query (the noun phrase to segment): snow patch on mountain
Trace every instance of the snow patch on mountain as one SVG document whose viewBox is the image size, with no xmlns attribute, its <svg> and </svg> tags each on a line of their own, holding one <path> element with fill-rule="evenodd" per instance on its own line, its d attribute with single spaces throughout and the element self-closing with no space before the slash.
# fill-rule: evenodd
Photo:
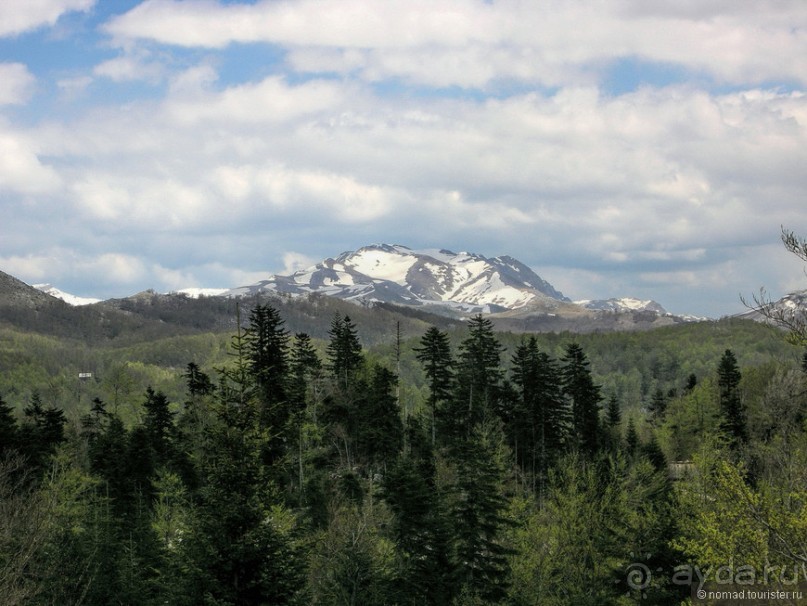
<svg viewBox="0 0 807 606">
<path fill-rule="evenodd" d="M 44 283 L 46 284 L 34 284 L 33 287 L 49 295 L 62 300 L 72 306 L 79 306 L 88 305 L 100 302 L 101 299 L 76 296 L 59 289 L 50 284 Z"/>
<path fill-rule="evenodd" d="M 643 312 L 647 311 L 656 313 L 660 315 L 666 315 L 668 312 L 658 303 L 652 300 L 645 300 L 629 297 L 595 300 L 585 300 L 575 301 L 575 303 L 588 309 L 600 311 L 623 312 L 629 312 L 634 311 Z"/>
<path fill-rule="evenodd" d="M 350 300 L 368 302 L 390 302 L 405 305 L 438 305 L 464 312 L 495 311 L 521 308 L 534 301 L 548 299 L 570 301 L 529 268 L 511 257 L 488 258 L 468 252 L 455 253 L 444 249 L 428 249 L 414 250 L 402 245 L 375 244 L 342 254 L 287 276 L 275 275 L 262 282 L 230 290 L 227 295 L 237 296 L 267 291 L 296 295 L 318 293 Z"/>
</svg>

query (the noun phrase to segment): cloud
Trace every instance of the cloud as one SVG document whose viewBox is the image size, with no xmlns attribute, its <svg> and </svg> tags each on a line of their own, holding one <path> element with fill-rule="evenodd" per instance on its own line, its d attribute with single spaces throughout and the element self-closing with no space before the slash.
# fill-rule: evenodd
<svg viewBox="0 0 807 606">
<path fill-rule="evenodd" d="M 20 63 L 0 63 L 0 106 L 21 104 L 28 100 L 32 93 L 35 83 L 35 78 L 28 70 L 26 66 Z"/>
<path fill-rule="evenodd" d="M 57 171 L 41 162 L 39 157 L 40 149 L 35 138 L 20 132 L 9 129 L 0 122 L 0 191 L 19 193 L 29 195 L 53 193 L 61 185 L 62 180 Z"/>
<path fill-rule="evenodd" d="M 84 256 L 63 248 L 55 247 L 38 253 L 0 257 L 0 262 L 4 270 L 30 283 L 46 280 L 56 276 L 64 280 L 87 276 L 102 276 L 104 282 L 127 286 L 136 283 L 144 278 L 147 273 L 146 265 L 135 256 L 123 253 L 106 253 L 96 256 Z"/>
<path fill-rule="evenodd" d="M 95 5 L 95 0 L 30 0 L 21 2 L 6 2 L 0 3 L 0 37 L 17 35 L 44 26 L 53 26 L 63 14 L 74 11 L 87 11 Z"/>
<path fill-rule="evenodd" d="M 729 1 L 604 0 L 596 3 L 434 0 L 391 4 L 351 0 L 303 0 L 242 2 L 149 0 L 106 22 L 97 36 L 70 40 L 87 51 L 79 63 L 66 54 L 59 62 L 0 63 L 0 218 L 9 234 L 48 232 L 52 249 L 42 254 L 34 236 L 3 239 L 0 253 L 18 268 L 53 274 L 35 277 L 65 287 L 90 271 L 104 290 L 235 286 L 376 241 L 513 255 L 537 269 L 550 268 L 547 278 L 572 296 L 625 295 L 657 298 L 669 309 L 689 291 L 708 299 L 709 284 L 722 284 L 732 301 L 740 283 L 757 284 L 782 224 L 797 229 L 804 221 L 803 192 L 807 190 L 806 12 L 803 2 L 770 1 L 768 11 Z M 52 56 L 51 41 L 36 35 L 15 50 Z M 615 82 L 634 69 L 632 82 Z M 61 90 L 57 104 L 46 96 Z M 773 271 L 784 285 L 784 270 Z"/>
<path fill-rule="evenodd" d="M 263 1 L 252 4 L 189 3 L 172 0 L 148 0 L 106 24 L 107 31 L 121 41 L 141 39 L 171 45 L 220 49 L 235 43 L 263 43 L 279 45 L 291 50 L 290 62 L 296 69 L 311 72 L 355 73 L 372 82 L 396 77 L 413 83 L 440 86 L 486 87 L 498 80 L 509 79 L 552 86 L 591 83 L 594 75 L 619 57 L 686 66 L 726 82 L 761 82 L 780 78 L 807 83 L 807 9 L 801 2 L 776 2 L 776 10 L 737 8 L 738 3 L 713 2 L 679 7 L 667 2 L 641 3 L 615 0 L 592 4 L 550 2 L 538 4 L 506 0 L 494 3 L 453 0 L 415 1 L 392 5 L 364 0 L 301 0 L 294 2 Z"/>
<path fill-rule="evenodd" d="M 282 122 L 315 114 L 342 102 L 342 88 L 329 82 L 316 80 L 293 86 L 288 85 L 284 78 L 273 76 L 258 82 L 226 88 L 222 91 L 210 92 L 203 89 L 204 83 L 211 81 L 213 76 L 203 66 L 201 72 L 193 69 L 194 82 L 200 82 L 198 86 L 191 88 L 187 79 L 183 78 L 181 87 L 175 87 L 174 92 L 192 92 L 169 101 L 165 108 L 172 120 L 185 126 L 191 126 L 198 123 L 223 122 L 227 123 Z"/>
<path fill-rule="evenodd" d="M 139 80 L 156 83 L 162 80 L 165 74 L 165 69 L 160 63 L 150 60 L 147 56 L 127 54 L 105 61 L 95 66 L 93 70 L 93 76 L 108 78 L 115 82 L 139 81 Z"/>
<path fill-rule="evenodd" d="M 322 259 L 316 259 L 305 254 L 291 251 L 290 251 L 283 254 L 283 269 L 279 272 L 283 275 L 289 275 L 301 270 L 306 269 L 318 263 Z"/>
</svg>

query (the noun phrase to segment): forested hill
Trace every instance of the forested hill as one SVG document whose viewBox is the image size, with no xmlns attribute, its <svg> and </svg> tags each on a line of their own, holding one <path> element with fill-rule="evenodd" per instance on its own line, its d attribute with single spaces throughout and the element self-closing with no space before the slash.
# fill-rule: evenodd
<svg viewBox="0 0 807 606">
<path fill-rule="evenodd" d="M 154 340 L 80 340 L 0 328 L 0 504 L 0 593 L 8 604 L 388 604 L 481 605 L 681 603 L 692 590 L 674 571 L 690 568 L 793 566 L 807 557 L 804 525 L 807 392 L 801 350 L 786 344 L 780 333 L 753 322 L 735 321 L 691 324 L 638 333 L 529 335 L 498 331 L 485 315 L 443 327 L 378 308 L 332 307 L 323 339 L 306 334 L 303 313 L 290 322 L 275 301 L 254 302 L 227 334 L 169 320 L 160 297 L 115 304 L 116 313 L 187 330 Z M 363 343 L 361 324 L 344 310 L 381 323 L 376 343 Z M 312 299 L 309 314 L 317 319 L 334 300 Z"/>
<path fill-rule="evenodd" d="M 284 314 L 288 328 L 293 332 L 304 331 L 316 338 L 325 338 L 333 314 L 337 312 L 356 318 L 362 340 L 367 345 L 387 340 L 400 326 L 401 334 L 411 336 L 422 333 L 429 324 L 448 328 L 462 323 L 462 319 L 452 319 L 422 311 L 383 304 L 364 306 L 321 295 L 294 298 L 262 293 L 235 298 L 213 297 L 191 297 L 181 294 L 162 294 L 149 290 L 127 298 L 106 300 L 92 305 L 72 306 L 0 271 L 0 326 L 29 333 L 79 340 L 92 345 L 138 343 L 181 335 L 212 333 L 230 334 L 236 328 L 239 309 L 246 316 L 251 308 L 269 301 Z"/>
</svg>

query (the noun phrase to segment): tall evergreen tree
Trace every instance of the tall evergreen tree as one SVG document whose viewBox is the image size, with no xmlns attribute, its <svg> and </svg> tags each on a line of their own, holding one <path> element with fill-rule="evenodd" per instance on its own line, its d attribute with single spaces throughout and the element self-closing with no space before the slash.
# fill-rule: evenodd
<svg viewBox="0 0 807 606">
<path fill-rule="evenodd" d="M 1 462 L 5 454 L 9 454 L 12 450 L 16 450 L 18 438 L 17 433 L 17 421 L 15 417 L 13 408 L 5 402 L 0 395 L 0 460 Z"/>
<path fill-rule="evenodd" d="M 454 387 L 453 361 L 448 334 L 433 326 L 428 328 L 420 341 L 420 347 L 414 349 L 416 357 L 423 367 L 429 388 L 429 397 L 427 402 L 431 417 L 431 431 L 432 447 L 436 441 L 436 420 L 442 405 L 450 400 Z"/>
<path fill-rule="evenodd" d="M 188 392 L 193 400 L 199 397 L 211 394 L 213 392 L 214 386 L 209 376 L 201 370 L 196 363 L 192 362 L 187 364 L 186 370 L 183 376 L 186 380 L 186 384 Z"/>
<path fill-rule="evenodd" d="M 520 344 L 512 358 L 512 379 L 517 388 L 516 404 L 508 420 L 511 443 L 521 468 L 529 475 L 534 491 L 538 481 L 542 486 L 549 467 L 561 451 L 568 437 L 569 414 L 563 395 L 558 367 L 554 360 L 539 350 L 536 338 L 532 336 Z"/>
<path fill-rule="evenodd" d="M 284 430 L 288 415 L 287 389 L 289 364 L 289 334 L 277 309 L 269 305 L 257 305 L 250 313 L 249 324 L 245 334 L 246 353 L 249 364 L 249 368 L 258 390 L 259 400 L 259 416 L 262 426 L 268 428 L 275 434 Z"/>
<path fill-rule="evenodd" d="M 572 416 L 573 438 L 579 450 L 587 456 L 593 455 L 598 450 L 599 418 L 599 404 L 602 399 L 599 386 L 594 383 L 589 366 L 589 361 L 578 343 L 570 343 L 566 349 L 561 370 L 564 392 L 571 402 Z"/>
<path fill-rule="evenodd" d="M 621 410 L 619 402 L 615 394 L 612 394 L 609 399 L 607 404 L 605 421 L 608 426 L 612 428 L 620 427 L 621 423 Z"/>
<path fill-rule="evenodd" d="M 400 568 L 396 576 L 396 588 L 400 594 L 412 599 L 410 603 L 439 606 L 451 603 L 454 582 L 450 551 L 450 534 L 446 517 L 441 506 L 440 496 L 434 486 L 435 469 L 429 446 L 424 441 L 418 442 L 414 435 L 410 440 L 415 443 L 410 454 L 401 457 L 389 467 L 383 479 L 383 495 L 394 515 L 393 531 L 397 549 L 401 559 Z M 425 457 L 419 457 L 421 449 Z"/>
<path fill-rule="evenodd" d="M 148 386 L 144 405 L 145 413 L 143 424 L 150 447 L 154 453 L 156 466 L 169 464 L 173 458 L 175 431 L 174 419 L 175 413 L 171 410 L 167 396 L 161 392 L 156 392 Z"/>
<path fill-rule="evenodd" d="M 347 389 L 356 372 L 361 366 L 363 362 L 362 348 L 358 338 L 358 331 L 348 315 L 342 316 L 338 312 L 333 319 L 328 333 L 330 338 L 327 348 L 328 366 L 332 376 L 342 389 Z"/>
<path fill-rule="evenodd" d="M 736 447 L 746 442 L 748 438 L 745 410 L 742 401 L 739 386 L 742 377 L 735 354 L 728 348 L 721 358 L 718 368 L 718 380 L 719 400 L 721 415 L 721 428 L 728 437 L 732 446 Z"/>
<path fill-rule="evenodd" d="M 402 446 L 403 438 L 403 426 L 401 421 L 400 410 L 395 393 L 397 378 L 391 371 L 382 366 L 375 364 L 372 369 L 366 397 L 357 412 L 362 417 L 359 421 L 358 436 L 359 445 L 368 461 L 375 466 L 384 466 L 398 455 Z"/>
<path fill-rule="evenodd" d="M 248 335 L 241 325 L 240 305 L 236 303 L 236 334 L 231 337 L 229 355 L 234 361 L 219 370 L 220 380 L 217 396 L 218 404 L 226 409 L 221 411 L 223 417 L 228 424 L 246 426 L 253 422 L 258 416 L 257 404 L 258 396 L 255 379 L 251 371 L 251 365 L 249 357 Z"/>
<path fill-rule="evenodd" d="M 637 451 L 640 445 L 639 438 L 634 419 L 631 415 L 628 419 L 625 437 L 625 444 L 627 451 L 630 455 L 634 455 Z"/>
<path fill-rule="evenodd" d="M 289 396 L 292 402 L 292 410 L 298 414 L 302 412 L 306 404 L 306 395 L 310 383 L 321 367 L 321 362 L 309 335 L 305 333 L 295 333 L 289 356 L 290 373 Z"/>
<path fill-rule="evenodd" d="M 468 336 L 460 345 L 457 366 L 456 394 L 452 403 L 448 421 L 453 426 L 454 431 L 468 435 L 475 425 L 498 416 L 500 385 L 503 373 L 500 364 L 500 358 L 503 348 L 495 336 L 492 321 L 479 314 L 468 320 Z"/>
<path fill-rule="evenodd" d="M 497 453 L 499 432 L 490 426 L 477 425 L 472 435 L 454 448 L 457 476 L 452 511 L 456 579 L 459 591 L 488 603 L 499 603 L 506 594 L 508 571 L 508 550 L 502 543 L 503 530 L 508 523 L 504 515 L 506 503 L 503 487 L 504 472 Z"/>
<path fill-rule="evenodd" d="M 187 539 L 180 544 L 182 568 L 185 572 L 182 595 L 183 604 L 286 604 L 292 602 L 302 583 L 302 563 L 289 533 L 296 523 L 292 514 L 283 507 L 273 478 L 274 474 L 266 459 L 269 436 L 256 412 L 261 390 L 256 389 L 247 347 L 239 331 L 232 342 L 235 363 L 222 371 L 222 385 L 216 392 L 216 416 L 203 434 L 197 457 L 199 484 Z"/>
<path fill-rule="evenodd" d="M 54 453 L 58 445 L 65 440 L 64 429 L 67 420 L 62 410 L 53 406 L 45 407 L 38 392 L 33 392 L 29 404 L 23 409 L 24 419 L 18 434 L 19 451 L 28 458 L 28 464 L 35 469 L 42 469 L 48 460 Z"/>
</svg>

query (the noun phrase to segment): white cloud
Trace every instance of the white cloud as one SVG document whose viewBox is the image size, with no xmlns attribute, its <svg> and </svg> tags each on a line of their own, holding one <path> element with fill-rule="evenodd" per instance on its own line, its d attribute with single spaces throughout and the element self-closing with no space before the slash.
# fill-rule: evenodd
<svg viewBox="0 0 807 606">
<path fill-rule="evenodd" d="M 94 6 L 96 0 L 8 0 L 0 4 L 0 36 L 16 35 L 43 26 L 53 26 L 63 14 L 73 11 L 86 11 Z"/>
<path fill-rule="evenodd" d="M 305 254 L 291 251 L 290 251 L 283 254 L 283 261 L 284 267 L 279 273 L 282 275 L 289 275 L 297 271 L 309 268 L 322 260 L 320 259 L 316 259 Z"/>
<path fill-rule="evenodd" d="M 45 281 L 58 286 L 68 280 L 80 277 L 95 277 L 103 284 L 111 283 L 125 286 L 135 284 L 149 274 L 145 263 L 133 255 L 122 253 L 104 253 L 97 256 L 85 255 L 59 247 L 55 247 L 27 255 L 13 255 L 0 258 L 3 270 L 12 274 L 29 283 Z"/>
<path fill-rule="evenodd" d="M 680 65 L 701 70 L 725 82 L 762 81 L 781 78 L 807 83 L 807 6 L 801 2 L 770 2 L 770 8 L 737 8 L 738 3 L 711 2 L 705 7 L 678 7 L 666 2 L 641 3 L 612 0 L 595 4 L 552 2 L 538 4 L 506 0 L 492 3 L 451 0 L 414 1 L 394 4 L 364 0 L 307 0 L 225 5 L 213 2 L 188 3 L 171 0 L 148 0 L 107 24 L 107 31 L 121 40 L 146 39 L 178 46 L 221 48 L 233 43 L 263 42 L 288 47 L 292 64 L 298 69 L 362 74 L 368 80 L 399 78 L 430 85 L 483 87 L 500 78 L 554 85 L 591 82 L 592 73 L 620 57 Z"/>
<path fill-rule="evenodd" d="M 220 92 L 206 92 L 199 90 L 197 95 L 180 97 L 167 103 L 166 109 L 171 119 L 186 126 L 190 126 L 200 122 L 223 122 L 229 124 L 239 123 L 272 122 L 280 123 L 324 111 L 341 102 L 343 93 L 341 88 L 337 85 L 322 81 L 313 81 L 290 87 L 281 77 L 271 77 L 256 83 L 252 83 L 228 88 Z M 207 72 L 203 72 L 202 77 L 207 81 Z M 187 91 L 186 84 L 182 88 Z"/>
<path fill-rule="evenodd" d="M 0 123 L 0 191 L 11 191 L 29 195 L 52 193 L 59 187 L 62 181 L 58 173 L 52 168 L 42 163 L 39 157 L 40 150 L 38 144 L 34 138 L 22 133 L 6 129 Z"/>
<path fill-rule="evenodd" d="M 706 289 L 711 280 L 724 285 L 733 301 L 740 282 L 756 284 L 765 262 L 726 264 L 738 246 L 760 251 L 762 225 L 771 226 L 774 242 L 780 223 L 798 229 L 804 222 L 804 195 L 807 185 L 807 98 L 797 85 L 805 79 L 805 6 L 802 2 L 771 2 L 769 11 L 753 11 L 743 3 L 606 0 L 597 3 L 423 0 L 397 4 L 339 0 L 240 3 L 150 0 L 106 24 L 121 52 L 57 74 L 65 103 L 49 104 L 31 94 L 52 89 L 44 70 L 37 83 L 22 64 L 0 64 L 9 77 L 0 79 L 0 171 L 0 214 L 9 233 L 42 224 L 73 266 L 97 273 L 112 272 L 144 287 L 230 286 L 254 281 L 272 271 L 285 271 L 369 242 L 390 239 L 415 246 L 455 246 L 488 254 L 511 254 L 534 267 L 562 267 L 558 287 L 579 297 L 628 294 L 647 298 L 652 287 Z M 643 85 L 621 95 L 604 91 L 601 80 L 617 59 L 696 70 L 708 80 L 740 83 L 716 93 L 698 81 L 661 87 Z M 43 255 L 25 256 L 20 237 L 0 243 L 0 252 L 22 269 L 42 273 Z M 91 266 L 89 246 L 108 257 Z M 779 78 L 781 89 L 758 84 Z M 66 276 L 74 275 L 68 265 L 55 265 Z M 119 86 L 140 81 L 164 86 Z"/>
<path fill-rule="evenodd" d="M 124 55 L 103 62 L 94 67 L 93 74 L 98 77 L 104 77 L 116 82 L 136 81 L 140 80 L 155 83 L 160 81 L 164 76 L 164 67 L 160 64 L 145 57 L 128 55 Z"/>
<path fill-rule="evenodd" d="M 34 76 L 29 72 L 26 66 L 20 63 L 0 63 L 0 106 L 7 105 L 21 104 L 27 101 L 31 95 L 36 81 Z"/>
</svg>

